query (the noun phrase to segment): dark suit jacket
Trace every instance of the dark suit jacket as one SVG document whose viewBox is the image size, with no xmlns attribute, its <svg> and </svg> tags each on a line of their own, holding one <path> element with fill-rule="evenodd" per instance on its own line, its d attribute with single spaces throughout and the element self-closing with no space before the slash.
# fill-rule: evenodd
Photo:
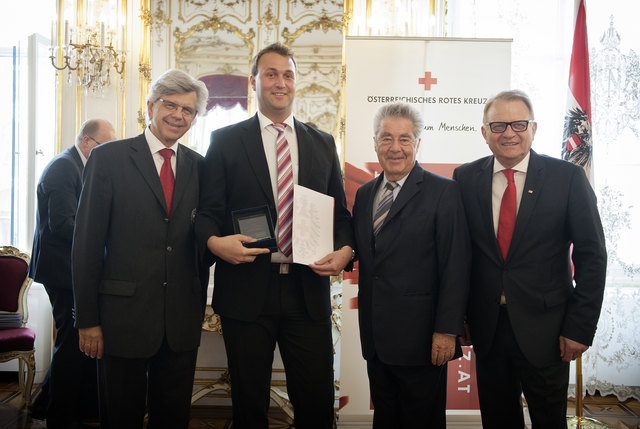
<svg viewBox="0 0 640 429">
<path fill-rule="evenodd" d="M 48 287 L 62 288 L 71 290 L 72 286 L 71 273 L 71 250 L 75 218 L 78 201 L 82 188 L 82 172 L 84 167 L 76 146 L 72 146 L 57 156 L 45 167 L 37 187 L 37 198 L 38 204 L 36 218 L 36 227 L 28 276 Z"/>
<path fill-rule="evenodd" d="M 213 132 L 209 149 L 205 158 L 200 205 L 196 226 L 199 241 L 203 246 L 211 235 L 224 236 L 234 234 L 231 211 L 266 205 L 270 208 L 272 220 L 276 223 L 277 215 L 268 167 L 264 151 L 258 116 L 249 119 Z M 340 165 L 336 152 L 333 137 L 295 120 L 295 129 L 298 142 L 299 164 L 298 184 L 327 195 L 334 197 L 334 246 L 337 250 L 345 245 L 354 246 L 350 214 L 347 210 Z M 262 309 L 266 298 L 270 266 L 270 254 L 260 255 L 251 263 L 233 265 L 221 260 L 217 261 L 215 270 L 213 307 L 217 314 L 245 321 L 255 320 Z M 319 276 L 306 266 L 300 266 L 300 279 L 309 316 L 314 319 L 326 318 L 330 313 L 329 278 Z"/>
<path fill-rule="evenodd" d="M 597 208 L 595 195 L 581 167 L 531 151 L 527 175 L 511 244 L 506 260 L 502 259 L 493 226 L 491 192 L 494 157 L 490 156 L 459 167 L 454 171 L 454 177 L 460 184 L 472 241 L 472 266 L 468 321 L 475 352 L 480 356 L 487 353 L 493 341 L 498 315 L 501 292 L 504 288 L 510 322 L 521 350 L 533 365 L 542 367 L 560 360 L 558 337 L 561 335 L 585 345 L 591 345 L 599 316 L 605 283 L 606 261 L 605 240 Z M 573 244 L 572 258 L 575 266 L 575 290 L 572 284 L 572 270 L 570 256 L 570 245 Z"/>
<path fill-rule="evenodd" d="M 143 358 L 152 356 L 159 348 L 165 336 L 172 350 L 179 352 L 195 349 L 199 344 L 203 314 L 201 285 L 198 274 L 198 259 L 193 225 L 198 202 L 199 178 L 202 156 L 181 145 L 177 146 L 176 178 L 171 219 L 169 218 L 159 176 L 145 138 L 143 133 L 135 138 L 107 143 L 94 148 L 86 167 L 84 186 L 79 205 L 73 247 L 73 275 L 76 304 L 76 326 L 81 329 L 100 325 L 103 330 L 105 353 L 125 358 Z"/>
<path fill-rule="evenodd" d="M 431 362 L 431 341 L 434 332 L 462 335 L 469 283 L 470 247 L 465 216 L 457 183 L 426 171 L 416 162 L 399 192 L 375 241 L 372 232 L 374 196 L 383 178 L 383 174 L 358 189 L 353 210 L 359 270 L 359 288 L 358 299 L 360 334 L 364 359 L 372 359 L 376 354 L 383 363 L 394 365 L 425 365 Z M 457 358 L 462 353 L 457 345 Z"/>
</svg>

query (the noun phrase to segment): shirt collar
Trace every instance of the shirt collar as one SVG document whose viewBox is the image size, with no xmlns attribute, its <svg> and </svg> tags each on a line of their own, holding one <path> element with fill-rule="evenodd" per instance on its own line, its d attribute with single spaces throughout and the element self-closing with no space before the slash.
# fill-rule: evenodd
<svg viewBox="0 0 640 429">
<path fill-rule="evenodd" d="M 517 164 L 510 169 L 520 172 L 527 173 L 530 156 L 530 150 L 523 159 Z M 494 156 L 494 160 L 493 173 L 495 174 L 502 171 L 506 169 Z"/>
<path fill-rule="evenodd" d="M 167 148 L 151 131 L 149 126 L 145 130 L 144 134 L 149 147 L 152 154 L 156 153 L 162 149 Z M 177 142 L 169 148 L 173 149 L 177 156 L 178 145 L 178 142 Z"/>
<path fill-rule="evenodd" d="M 74 145 L 80 157 L 84 167 L 85 165 L 86 167 L 87 159 L 82 152 L 79 147 L 78 144 L 76 144 Z"/>
<path fill-rule="evenodd" d="M 401 188 L 407 179 L 410 173 L 409 173 L 400 179 L 395 181 L 396 184 Z M 382 189 L 388 182 L 389 182 L 386 177 L 386 175 L 383 175 L 383 179 L 381 185 L 380 185 Z"/>
<path fill-rule="evenodd" d="M 274 122 L 259 111 L 258 112 L 258 116 L 260 127 L 261 130 L 268 129 L 273 130 L 273 128 L 268 126 L 274 123 Z M 292 114 L 283 121 L 282 122 L 284 123 L 292 129 L 294 129 L 294 121 L 293 114 Z"/>
</svg>

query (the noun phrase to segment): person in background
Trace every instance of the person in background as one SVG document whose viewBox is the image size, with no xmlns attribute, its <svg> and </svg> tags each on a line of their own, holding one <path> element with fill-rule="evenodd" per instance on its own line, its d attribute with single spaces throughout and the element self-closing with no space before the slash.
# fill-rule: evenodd
<svg viewBox="0 0 640 429">
<path fill-rule="evenodd" d="M 116 139 L 114 127 L 107 121 L 100 119 L 89 119 L 82 124 L 77 134 L 74 145 L 58 155 L 45 167 L 37 187 L 37 205 L 36 222 L 29 276 L 44 286 L 50 299 L 56 330 L 55 344 L 51 364 L 41 388 L 41 392 L 33 404 L 32 416 L 46 418 L 48 429 L 81 427 L 82 419 L 96 419 L 98 415 L 97 371 L 95 361 L 82 353 L 78 348 L 78 332 L 74 325 L 74 302 L 72 288 L 71 255 L 73 233 L 78 202 L 82 188 L 82 174 L 93 147 Z"/>
</svg>

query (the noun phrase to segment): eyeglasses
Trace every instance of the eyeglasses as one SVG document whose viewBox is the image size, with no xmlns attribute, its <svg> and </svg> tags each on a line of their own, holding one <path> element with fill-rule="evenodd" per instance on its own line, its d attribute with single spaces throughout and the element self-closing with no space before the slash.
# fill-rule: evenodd
<svg viewBox="0 0 640 429">
<path fill-rule="evenodd" d="M 102 143 L 98 141 L 94 138 L 91 136 L 87 135 L 87 137 L 88 137 L 92 140 L 98 145 L 102 144 Z"/>
<path fill-rule="evenodd" d="M 383 136 L 385 137 L 377 138 L 376 140 L 379 146 L 386 147 L 391 146 L 396 139 L 392 137 L 388 136 Z M 401 146 L 407 146 L 412 145 L 415 141 L 415 139 L 412 139 L 408 137 L 401 137 L 397 139 L 397 140 Z"/>
<path fill-rule="evenodd" d="M 195 110 L 189 107 L 185 107 L 177 104 L 170 101 L 165 100 L 161 98 L 158 98 L 158 101 L 162 102 L 163 106 L 168 110 L 172 112 L 181 111 L 183 116 L 188 119 L 192 119 L 196 114 Z"/>
<path fill-rule="evenodd" d="M 485 123 L 484 125 L 490 128 L 491 132 L 496 133 L 502 133 L 506 131 L 507 126 L 511 126 L 511 129 L 515 132 L 523 132 L 527 130 L 530 123 L 534 123 L 534 120 L 518 120 L 520 121 L 504 122 L 497 122 Z"/>
</svg>

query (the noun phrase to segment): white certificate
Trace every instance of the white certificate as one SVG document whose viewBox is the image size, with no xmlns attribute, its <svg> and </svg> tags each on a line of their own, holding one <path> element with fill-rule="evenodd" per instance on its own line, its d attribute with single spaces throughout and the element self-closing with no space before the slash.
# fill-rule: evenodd
<svg viewBox="0 0 640 429">
<path fill-rule="evenodd" d="M 316 262 L 333 251 L 334 224 L 334 198 L 299 185 L 294 185 L 292 245 L 293 249 L 293 262 L 306 265 Z"/>
</svg>

